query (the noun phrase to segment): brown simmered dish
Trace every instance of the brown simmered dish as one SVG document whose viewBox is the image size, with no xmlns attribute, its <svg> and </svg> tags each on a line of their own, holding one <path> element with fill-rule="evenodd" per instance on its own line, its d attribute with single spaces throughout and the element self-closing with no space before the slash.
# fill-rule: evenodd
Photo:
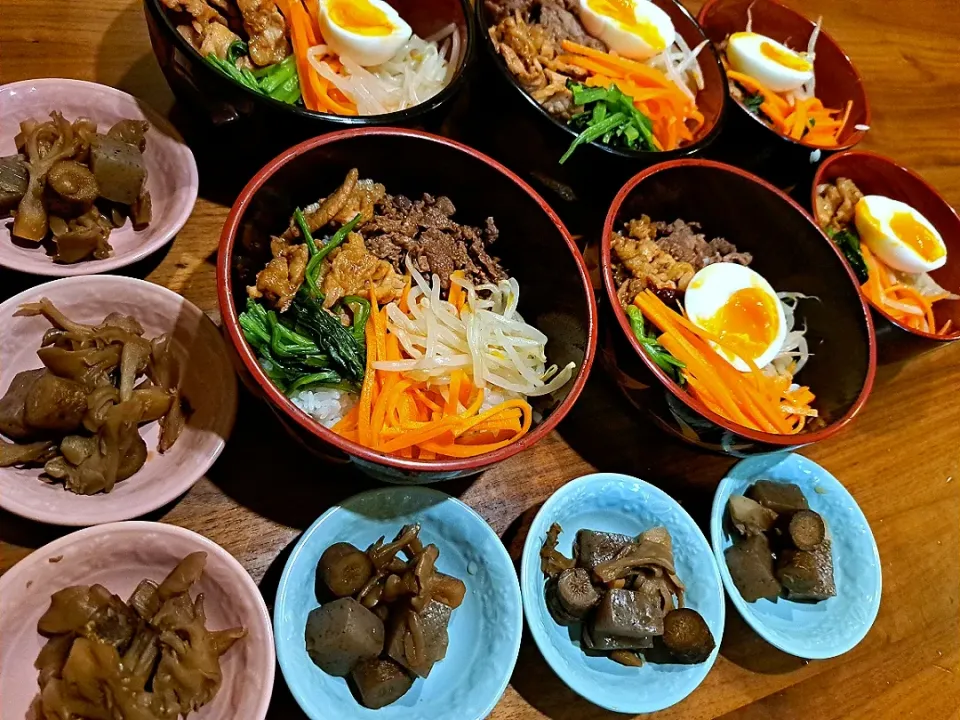
<svg viewBox="0 0 960 720">
<path fill-rule="evenodd" d="M 466 590 L 463 582 L 435 570 L 439 552 L 436 544 L 423 545 L 419 538 L 420 526 L 415 524 L 403 527 L 393 541 L 387 544 L 383 536 L 365 551 L 343 542 L 332 544 L 319 559 L 317 574 L 334 599 L 310 612 L 305 631 L 306 650 L 315 664 L 330 675 L 349 678 L 359 700 L 366 707 L 376 709 L 396 701 L 408 691 L 417 677 L 427 678 L 434 665 L 445 657 L 448 642 L 447 627 L 453 611 L 462 603 Z"/>
<path fill-rule="evenodd" d="M 180 392 L 178 364 L 168 336 L 144 337 L 145 330 L 134 317 L 111 312 L 98 326 L 73 322 L 46 298 L 20 307 L 16 316 L 43 316 L 53 326 L 45 333 L 37 352 L 42 368 L 17 373 L 0 402 L 0 467 L 43 467 L 43 478 L 64 483 L 66 490 L 85 495 L 111 491 L 116 483 L 131 477 L 147 460 L 147 447 L 139 432 L 139 425 L 156 421 L 161 425 L 158 449 L 162 454 L 173 446 L 186 424 L 190 406 Z"/>
<path fill-rule="evenodd" d="M 823 517 L 810 509 L 801 489 L 795 484 L 760 480 L 750 487 L 744 495 L 732 495 L 728 501 L 728 517 L 734 532 L 734 545 L 725 551 L 725 558 L 733 581 L 745 601 L 754 602 L 762 598 L 774 601 L 779 597 L 797 601 L 820 601 L 836 595 L 830 537 Z"/>
<path fill-rule="evenodd" d="M 213 700 L 223 682 L 219 659 L 247 632 L 241 627 L 219 630 L 207 629 L 202 593 L 191 599 L 189 590 L 202 574 L 207 554 L 199 552 L 185 556 L 160 584 L 144 578 L 126 602 L 101 585 L 67 587 L 52 595 L 50 606 L 38 622 L 38 632 L 48 639 L 34 663 L 39 672 L 40 693 L 33 706 L 37 720 L 175 720 L 196 711 Z"/>
<path fill-rule="evenodd" d="M 18 154 L 0 158 L 0 215 L 13 214 L 12 234 L 18 241 L 45 245 L 55 261 L 67 264 L 89 259 L 105 259 L 113 253 L 109 238 L 111 230 L 122 226 L 129 217 L 135 230 L 143 229 L 150 221 L 152 214 L 151 197 L 146 187 L 147 171 L 143 156 L 149 124 L 138 120 L 122 120 L 101 134 L 95 122 L 86 117 L 69 122 L 55 110 L 47 121 L 23 120 L 15 140 Z"/>
<path fill-rule="evenodd" d="M 652 528 L 635 537 L 583 529 L 577 533 L 573 558 L 567 558 L 556 549 L 562 528 L 555 522 L 549 530 L 540 554 L 542 571 L 547 579 L 546 594 L 547 607 L 557 623 L 563 625 L 581 625 L 581 646 L 584 652 L 608 655 L 613 661 L 630 666 L 640 666 L 645 661 L 690 664 L 705 662 L 715 648 L 715 641 L 702 615 L 684 605 L 685 587 L 676 574 L 673 557 L 672 538 L 665 527 Z"/>
</svg>

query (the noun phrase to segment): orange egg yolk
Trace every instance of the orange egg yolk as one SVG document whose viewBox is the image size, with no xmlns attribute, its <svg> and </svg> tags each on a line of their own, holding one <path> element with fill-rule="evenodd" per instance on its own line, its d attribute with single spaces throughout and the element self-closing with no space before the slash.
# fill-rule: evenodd
<svg viewBox="0 0 960 720">
<path fill-rule="evenodd" d="M 385 36 L 391 34 L 394 28 L 386 13 L 368 0 L 328 0 L 327 5 L 328 17 L 332 23 L 354 34 L 366 36 Z"/>
<path fill-rule="evenodd" d="M 657 28 L 651 23 L 637 18 L 632 0 L 587 0 L 587 6 L 595 12 L 616 22 L 626 31 L 638 36 L 648 45 L 657 51 L 665 49 L 665 43 Z"/>
<path fill-rule="evenodd" d="M 735 291 L 712 317 L 698 323 L 706 330 L 719 337 L 721 344 L 743 359 L 754 361 L 764 353 L 776 337 L 779 329 L 779 320 L 776 307 L 772 298 L 760 289 L 751 287 Z"/>
<path fill-rule="evenodd" d="M 767 58 L 784 67 L 801 72 L 809 72 L 812 68 L 811 63 L 798 54 L 780 47 L 771 43 L 765 41 L 760 44 L 760 52 Z"/>
<path fill-rule="evenodd" d="M 925 225 L 921 223 L 910 213 L 901 211 L 894 213 L 889 223 L 891 229 L 900 241 L 907 245 L 928 262 L 936 261 L 944 255 L 944 248 L 935 235 Z"/>
</svg>

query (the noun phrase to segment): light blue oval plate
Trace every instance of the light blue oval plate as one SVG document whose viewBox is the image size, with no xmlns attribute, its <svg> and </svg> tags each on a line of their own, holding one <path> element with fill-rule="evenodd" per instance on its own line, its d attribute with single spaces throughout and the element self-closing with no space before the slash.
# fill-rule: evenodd
<svg viewBox="0 0 960 720">
<path fill-rule="evenodd" d="M 274 626 L 277 654 L 283 676 L 302 709 L 313 720 L 480 720 L 490 713 L 505 690 L 517 659 L 522 631 L 522 616 L 519 586 L 512 561 L 496 533 L 478 514 L 458 500 L 438 491 L 421 487 L 389 487 L 359 494 L 328 510 L 301 536 L 283 570 L 274 611 Z M 440 551 L 437 569 L 462 580 L 468 588 L 463 604 L 453 612 L 449 628 L 449 644 L 445 659 L 437 664 L 427 679 L 417 679 L 412 687 L 400 700 L 379 710 L 364 709 L 353 696 L 345 679 L 327 675 L 310 660 L 305 648 L 304 632 L 308 613 L 319 605 L 315 595 L 315 570 L 322 552 L 334 542 L 346 541 L 364 549 L 384 535 L 390 541 L 405 523 L 420 522 L 423 544 L 435 543 Z"/>
<path fill-rule="evenodd" d="M 711 521 L 711 540 L 722 580 L 733 603 L 745 620 L 762 638 L 784 652 L 807 659 L 822 659 L 838 656 L 850 650 L 864 638 L 878 614 L 881 594 L 881 569 L 878 550 L 867 520 L 853 498 L 838 480 L 818 464 L 798 454 L 779 453 L 748 458 L 735 465 L 719 485 L 714 498 Z M 764 599 L 751 603 L 745 602 L 734 584 L 725 562 L 724 551 L 734 543 L 723 520 L 729 496 L 743 494 L 751 484 L 761 479 L 793 483 L 801 488 L 811 509 L 821 514 L 832 537 L 832 550 L 837 596 L 817 603 L 795 602 L 781 598 L 774 602 Z"/>
<path fill-rule="evenodd" d="M 559 677 L 573 690 L 596 705 L 617 712 L 635 714 L 662 710 L 684 699 L 701 683 L 715 662 L 723 632 L 725 611 L 722 587 L 712 552 L 703 534 L 686 511 L 665 492 L 637 478 L 613 473 L 598 473 L 579 478 L 564 486 L 548 499 L 535 518 L 525 542 L 522 559 L 521 582 L 525 615 L 533 636 L 542 654 Z M 544 577 L 540 569 L 539 553 L 549 528 L 554 521 L 562 526 L 558 549 L 569 557 L 577 531 L 586 529 L 634 535 L 660 525 L 665 526 L 672 536 L 676 569 L 679 577 L 686 586 L 686 605 L 696 610 L 705 618 L 718 646 L 705 663 L 694 665 L 645 663 L 641 668 L 625 667 L 605 657 L 588 656 L 580 649 L 579 626 L 573 630 L 555 623 L 546 606 Z"/>
</svg>

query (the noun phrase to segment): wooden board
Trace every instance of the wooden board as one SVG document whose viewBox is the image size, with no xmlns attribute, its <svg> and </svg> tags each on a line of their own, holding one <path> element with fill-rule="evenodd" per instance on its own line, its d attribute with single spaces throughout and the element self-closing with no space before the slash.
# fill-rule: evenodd
<svg viewBox="0 0 960 720">
<path fill-rule="evenodd" d="M 808 663 L 785 655 L 760 640 L 729 605 L 720 659 L 699 690 L 658 718 L 922 718 L 932 720 L 960 717 L 960 343 L 903 363 L 880 367 L 872 398 L 852 426 L 831 441 L 803 451 L 838 476 L 856 498 L 873 527 L 882 560 L 885 587 L 878 619 L 868 637 L 844 658 Z M 864 76 L 873 112 L 873 127 L 862 147 L 889 154 L 922 174 L 960 208 L 960 2 L 952 0 L 790 1 L 812 18 L 823 13 L 826 28 L 848 52 Z M 596 469 L 629 473 L 658 484 L 677 498 L 705 526 L 714 488 L 732 460 L 696 451 L 664 436 L 626 404 L 598 366 L 581 399 L 557 431 L 538 446 L 474 480 L 443 486 L 478 510 L 502 536 L 511 553 L 518 558 L 526 529 L 540 504 L 563 483 Z M 299 533 L 335 501 L 372 485 L 352 469 L 319 463 L 287 437 L 263 405 L 243 395 L 236 429 L 219 463 L 186 496 L 148 518 L 190 527 L 219 543 L 244 564 L 271 603 L 285 558 Z M 92 80 L 130 91 L 180 123 L 181 116 L 153 58 L 140 3 L 135 0 L 2 0 L 0 18 L 0 83 L 51 75 Z M 231 197 L 215 175 L 204 179 L 194 214 L 169 249 L 129 270 L 131 274 L 171 287 L 217 318 L 214 263 L 219 234 Z M 623 718 L 586 703 L 559 681 L 526 635 L 510 688 L 490 718 L 495 720 Z M 0 572 L 7 569 L 34 549 L 67 531 L 0 513 Z M 293 720 L 303 717 L 278 674 L 270 719 Z M 36 281 L 0 270 L 0 299 Z M 687 2 L 693 13 L 701 3 Z"/>
</svg>

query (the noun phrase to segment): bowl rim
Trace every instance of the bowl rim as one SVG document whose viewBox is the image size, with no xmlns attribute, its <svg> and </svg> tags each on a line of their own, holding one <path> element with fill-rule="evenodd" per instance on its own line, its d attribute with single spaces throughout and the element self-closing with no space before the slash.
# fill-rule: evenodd
<svg viewBox="0 0 960 720">
<path fill-rule="evenodd" d="M 702 28 L 695 18 L 679 0 L 665 0 L 671 3 L 689 20 L 691 25 L 701 35 L 701 41 L 708 41 L 703 50 L 708 50 L 721 76 L 725 95 L 718 112 L 716 120 L 711 128 L 697 140 L 674 150 L 662 151 L 630 150 L 612 147 L 595 140 L 587 144 L 613 156 L 631 160 L 669 159 L 684 157 L 699 152 L 714 142 L 721 131 L 727 110 L 726 95 L 727 76 L 715 46 L 704 33 Z M 487 12 L 484 0 L 475 0 L 474 5 L 474 13 L 482 44 L 499 72 L 513 89 L 520 94 L 526 103 L 570 137 L 571 143 L 579 134 L 552 115 L 519 85 L 501 57 L 493 47 L 487 28 L 486 18 Z M 702 50 L 698 59 L 703 55 Z"/>
<path fill-rule="evenodd" d="M 273 627 L 270 614 L 260 589 L 240 561 L 219 544 L 197 532 L 184 527 L 163 522 L 129 520 L 91 526 L 71 532 L 41 546 L 19 561 L 0 577 L 0 595 L 23 575 L 26 580 L 34 565 L 80 539 L 98 535 L 107 535 L 117 531 L 134 530 L 137 535 L 152 533 L 181 536 L 221 561 L 240 582 L 256 609 L 256 616 L 265 631 L 265 656 L 263 664 L 265 692 L 261 696 L 256 708 L 256 713 L 248 720 L 262 720 L 266 717 L 272 698 L 276 665 Z"/>
<path fill-rule="evenodd" d="M 875 152 L 863 150 L 847 150 L 833 154 L 821 164 L 815 174 L 811 190 L 811 209 L 815 212 L 817 196 L 817 188 L 822 182 L 827 169 L 835 162 L 847 157 L 865 157 L 893 167 L 898 171 L 909 176 L 920 184 L 953 215 L 960 228 L 960 215 L 954 207 L 928 182 L 921 175 L 891 158 Z M 867 304 L 875 311 L 896 327 L 912 335 L 936 342 L 945 343 L 960 340 L 960 327 L 956 328 L 950 333 L 946 335 L 939 335 L 912 328 L 902 323 L 889 314 L 862 291 L 862 285 L 858 284 L 858 288 Z"/>
<path fill-rule="evenodd" d="M 470 0 L 458 0 L 464 19 L 466 34 L 464 41 L 463 61 L 452 79 L 435 95 L 423 102 L 409 108 L 379 115 L 349 116 L 310 110 L 276 100 L 247 88 L 210 65 L 199 52 L 177 31 L 160 0 L 144 0 L 162 19 L 162 23 L 178 49 L 192 59 L 195 66 L 200 66 L 211 78 L 213 73 L 249 99 L 266 102 L 269 107 L 312 121 L 322 121 L 346 127 L 364 127 L 409 122 L 437 108 L 452 99 L 465 79 L 475 56 L 476 30 L 471 18 Z"/>
<path fill-rule="evenodd" d="M 282 609 L 287 603 L 287 591 L 293 566 L 314 534 L 320 531 L 322 524 L 335 514 L 347 510 L 346 505 L 374 495 L 391 495 L 395 493 L 406 495 L 419 494 L 436 499 L 438 504 L 449 503 L 460 513 L 464 513 L 474 521 L 478 521 L 496 540 L 495 545 L 501 561 L 512 571 L 508 575 L 513 576 L 511 606 L 515 605 L 516 635 L 509 665 L 510 670 L 505 676 L 497 695 L 475 720 L 480 720 L 490 714 L 499 702 L 508 687 L 514 669 L 518 661 L 523 629 L 524 607 L 520 581 L 509 553 L 494 528 L 474 509 L 458 498 L 431 487 L 418 485 L 406 486 L 389 485 L 364 491 L 339 501 L 322 513 L 299 537 L 285 563 L 277 589 L 272 618 L 276 628 L 284 624 L 281 618 Z M 288 646 L 279 640 L 280 632 L 274 634 L 277 662 L 286 683 L 288 670 L 294 667 L 293 658 L 288 655 Z M 291 693 L 304 714 L 308 714 L 301 700 L 300 687 L 287 683 Z"/>
<path fill-rule="evenodd" d="M 528 585 L 526 579 L 531 572 L 534 576 L 534 582 L 542 583 L 543 579 L 539 567 L 531 568 L 537 561 L 541 539 L 531 532 L 539 523 L 541 518 L 549 519 L 554 507 L 563 496 L 579 491 L 583 487 L 596 483 L 611 481 L 641 485 L 654 495 L 676 508 L 679 517 L 685 518 L 703 543 L 701 548 L 711 560 L 709 564 L 713 570 L 712 577 L 718 591 L 719 631 L 714 637 L 722 638 L 726 623 L 726 604 L 724 598 L 724 585 L 711 544 L 702 528 L 679 501 L 663 489 L 639 477 L 627 473 L 598 471 L 577 477 L 554 491 L 540 507 L 531 523 L 522 549 L 519 575 L 520 579 L 524 614 L 532 636 L 545 661 L 569 688 L 592 703 L 611 711 L 630 714 L 656 712 L 672 707 L 688 697 L 701 685 L 712 669 L 721 652 L 719 642 L 706 662 L 702 678 L 687 695 L 655 710 L 645 708 L 637 710 L 616 706 L 602 697 L 589 697 L 573 684 L 571 678 L 578 677 L 555 660 L 555 654 L 544 651 L 550 644 L 537 624 L 530 621 L 530 617 L 540 615 L 546 608 L 539 605 L 534 593 L 524 591 Z"/>
<path fill-rule="evenodd" d="M 307 140 L 286 150 L 269 162 L 250 180 L 237 197 L 223 226 L 218 248 L 217 269 L 217 291 L 223 325 L 244 366 L 271 404 L 303 430 L 348 455 L 378 465 L 409 472 L 430 472 L 479 471 L 514 455 L 539 442 L 565 417 L 583 390 L 595 358 L 597 339 L 598 307 L 585 262 L 566 226 L 556 213 L 530 185 L 497 161 L 462 143 L 434 134 L 412 129 L 371 126 L 333 132 Z M 240 221 L 253 197 L 271 176 L 290 161 L 315 149 L 344 140 L 369 136 L 383 136 L 405 138 L 442 145 L 465 154 L 506 176 L 521 191 L 525 192 L 542 210 L 560 233 L 575 264 L 587 303 L 586 344 L 584 357 L 566 397 L 545 419 L 518 441 L 499 449 L 470 458 L 438 460 L 425 460 L 402 458 L 384 454 L 346 439 L 319 423 L 289 400 L 267 377 L 242 334 L 234 301 L 231 262 Z"/>
<path fill-rule="evenodd" d="M 868 609 L 868 618 L 859 636 L 852 644 L 827 652 L 816 653 L 804 651 L 802 655 L 796 653 L 797 648 L 787 645 L 768 632 L 767 625 L 746 609 L 753 604 L 744 600 L 734 582 L 725 560 L 723 539 L 724 535 L 723 520 L 726 513 L 725 501 L 732 495 L 732 487 L 740 481 L 731 474 L 744 463 L 756 462 L 757 457 L 743 459 L 729 468 L 715 490 L 711 504 L 709 529 L 711 547 L 725 592 L 741 617 L 763 639 L 784 652 L 807 659 L 826 659 L 844 654 L 850 651 L 864 639 L 875 623 L 882 599 L 882 565 L 876 540 L 868 519 L 852 494 L 833 474 L 816 462 L 799 453 L 787 452 L 777 459 L 776 467 L 789 461 L 812 471 L 819 483 L 830 486 L 827 491 L 835 491 L 845 497 L 850 506 L 861 519 L 871 546 L 871 557 L 876 568 L 877 592 L 874 600 Z M 778 601 L 793 602 L 782 598 Z"/>
<path fill-rule="evenodd" d="M 619 302 L 612 272 L 610 238 L 616 218 L 625 199 L 643 180 L 663 171 L 681 167 L 704 167 L 737 175 L 767 190 L 791 206 L 823 239 L 840 261 L 851 282 L 856 286 L 856 278 L 837 247 L 823 232 L 812 217 L 795 201 L 782 191 L 766 181 L 740 168 L 711 160 L 695 159 L 679 159 L 654 165 L 638 173 L 622 187 L 612 202 L 605 219 L 601 241 L 601 271 L 607 296 L 620 328 L 636 354 L 657 379 L 679 400 L 696 413 L 727 431 L 759 443 L 785 448 L 814 443 L 829 438 L 849 423 L 863 407 L 873 387 L 876 370 L 877 347 L 875 331 L 870 312 L 857 286 L 856 294 L 867 329 L 868 353 L 867 373 L 862 387 L 856 399 L 844 415 L 823 429 L 796 435 L 780 435 L 755 430 L 742 426 L 715 413 L 674 382 L 643 350 L 630 328 L 629 321 Z"/>
<path fill-rule="evenodd" d="M 795 146 L 825 153 L 832 153 L 851 149 L 862 141 L 866 136 L 868 130 L 855 130 L 845 142 L 834 147 L 824 147 L 811 144 L 803 140 L 799 140 L 786 136 L 765 123 L 758 115 L 750 112 L 738 101 L 731 96 L 727 86 L 726 91 L 729 99 L 742 113 L 777 137 Z M 863 77 L 848 54 L 838 42 L 825 30 L 821 29 L 818 39 L 824 37 L 835 46 L 856 78 L 858 84 L 863 90 L 864 120 L 862 124 L 869 128 L 872 116 L 871 109 Z M 719 5 L 730 0 L 707 0 L 698 13 L 696 19 L 701 28 L 708 12 L 715 6 Z M 777 0 L 762 0 L 766 2 L 778 6 L 788 13 L 803 21 L 812 27 L 816 25 L 805 16 Z"/>
<path fill-rule="evenodd" d="M 234 374 L 233 383 L 227 382 L 230 389 L 218 414 L 224 416 L 225 437 L 220 437 L 220 443 L 192 473 L 184 473 L 182 467 L 173 468 L 169 478 L 153 481 L 161 490 L 133 516 L 121 507 L 113 512 L 101 511 L 93 519 L 84 511 L 65 517 L 60 511 L 25 508 L 18 499 L 11 498 L 11 493 L 0 493 L 0 507 L 21 517 L 61 527 L 94 527 L 121 522 L 133 522 L 132 518 L 139 517 L 163 507 L 187 492 L 206 475 L 222 454 L 234 429 L 238 410 L 237 382 Z M 88 276 L 75 276 L 56 279 L 30 287 L 0 303 L 0 318 L 7 309 L 14 309 L 24 302 L 24 296 L 39 297 L 48 293 L 51 288 L 92 282 L 97 283 L 135 286 L 154 294 L 174 298 L 203 322 L 210 323 L 211 338 L 216 337 L 225 365 L 231 365 L 228 347 L 215 325 L 204 312 L 187 298 L 162 285 L 138 278 L 111 274 L 96 274 Z"/>
<path fill-rule="evenodd" d="M 134 250 L 119 256 L 115 254 L 103 260 L 94 261 L 95 266 L 90 268 L 90 261 L 62 265 L 53 262 L 52 258 L 44 256 L 50 262 L 34 267 L 25 267 L 15 258 L 9 259 L 6 253 L 0 253 L 0 265 L 14 271 L 45 277 L 61 278 L 93 275 L 118 270 L 140 261 L 169 245 L 190 219 L 197 200 L 199 185 L 198 167 L 193 152 L 179 132 L 170 121 L 142 99 L 111 86 L 79 79 L 56 77 L 47 77 L 15 81 L 0 85 L 0 95 L 23 88 L 52 86 L 59 84 L 76 85 L 86 89 L 89 95 L 94 93 L 119 98 L 137 107 L 152 127 L 175 141 L 179 152 L 164 154 L 185 170 L 189 178 L 186 187 L 192 190 L 188 199 L 177 211 L 173 212 L 167 229 L 151 242 L 138 245 Z"/>
</svg>

